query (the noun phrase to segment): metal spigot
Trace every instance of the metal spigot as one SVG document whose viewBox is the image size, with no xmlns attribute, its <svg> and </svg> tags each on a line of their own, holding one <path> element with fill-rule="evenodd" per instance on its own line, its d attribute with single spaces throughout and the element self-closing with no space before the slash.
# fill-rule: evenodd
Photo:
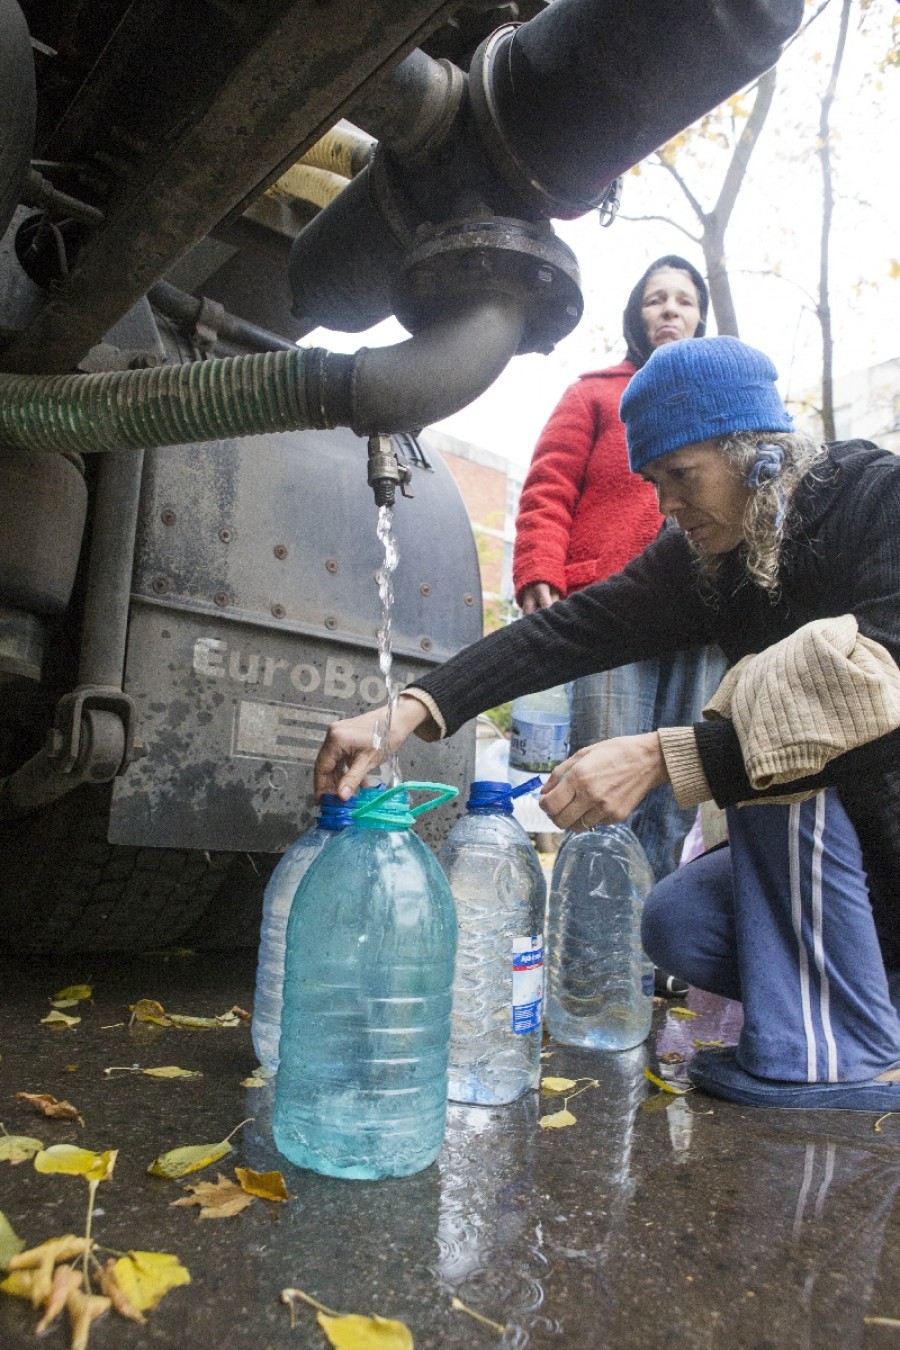
<svg viewBox="0 0 900 1350">
<path fill-rule="evenodd" d="M 374 493 L 376 506 L 394 507 L 396 490 L 398 484 L 402 495 L 410 498 L 415 496 L 408 486 L 411 478 L 411 471 L 408 465 L 399 460 L 393 438 L 389 435 L 379 433 L 371 435 L 368 439 L 368 482 Z"/>
</svg>

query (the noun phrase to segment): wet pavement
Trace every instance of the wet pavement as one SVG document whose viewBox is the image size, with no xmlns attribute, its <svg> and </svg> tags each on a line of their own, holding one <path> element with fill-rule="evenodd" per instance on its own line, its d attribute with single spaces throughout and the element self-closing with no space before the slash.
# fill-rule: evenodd
<svg viewBox="0 0 900 1350">
<path fill-rule="evenodd" d="M 99 1187 L 93 1234 L 106 1249 L 174 1252 L 191 1272 L 191 1283 L 168 1294 L 141 1327 L 109 1314 L 91 1331 L 91 1349 L 171 1347 L 184 1350 L 260 1350 L 327 1346 L 312 1310 L 300 1308 L 293 1331 L 279 1292 L 297 1286 L 333 1309 L 399 1319 L 410 1327 L 417 1350 L 662 1348 L 745 1350 L 900 1345 L 900 1328 L 865 1321 L 870 1318 L 900 1319 L 900 1206 L 900 1119 L 843 1113 L 774 1112 L 733 1107 L 694 1093 L 678 1098 L 657 1092 L 642 1070 L 660 1072 L 659 1055 L 690 1057 L 696 1041 L 735 1040 L 740 1009 L 694 991 L 684 1001 L 658 1004 L 648 1045 L 622 1055 L 591 1053 L 550 1044 L 545 1074 L 599 1082 L 568 1102 L 577 1124 L 559 1131 L 538 1128 L 538 1117 L 560 1108 L 560 1098 L 532 1094 L 505 1109 L 451 1107 L 445 1145 L 437 1165 L 412 1178 L 374 1183 L 336 1181 L 296 1169 L 277 1154 L 270 1136 L 271 1090 L 240 1086 L 255 1065 L 247 1024 L 207 1032 L 128 1024 L 130 1002 L 157 998 L 169 1011 L 208 1016 L 251 1005 L 254 956 L 242 954 L 17 960 L 3 968 L 0 1118 L 8 1132 L 120 1151 L 113 1178 Z M 170 1147 L 218 1142 L 246 1117 L 255 1118 L 234 1136 L 235 1152 L 185 1182 L 233 1178 L 235 1165 L 283 1172 L 291 1199 L 281 1206 L 258 1199 L 231 1219 L 197 1220 L 197 1208 L 171 1208 L 186 1183 L 147 1176 L 148 1163 Z M 83 1227 L 87 1187 L 80 1177 L 40 1176 L 30 1164 L 0 1164 L 0 1209 L 28 1245 Z M 25 1301 L 0 1296 L 0 1345 L 6 1350 L 33 1348 L 36 1315 Z M 74 1029 L 57 1031 L 41 1023 L 56 989 L 81 981 L 93 984 L 94 1000 L 68 1012 L 82 1017 Z M 43 1119 L 14 1095 L 19 1091 L 50 1093 L 79 1107 L 86 1125 Z M 103 1070 L 132 1064 L 202 1070 L 202 1079 L 165 1080 Z M 503 1334 L 453 1308 L 453 1298 L 508 1329 Z M 41 1343 L 68 1346 L 68 1329 L 58 1324 Z M 677 1061 L 661 1071 L 683 1076 Z"/>
</svg>

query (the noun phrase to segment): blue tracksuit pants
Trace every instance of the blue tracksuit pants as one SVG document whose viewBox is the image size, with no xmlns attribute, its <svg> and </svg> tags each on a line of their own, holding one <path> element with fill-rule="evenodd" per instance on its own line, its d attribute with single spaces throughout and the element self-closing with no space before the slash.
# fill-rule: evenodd
<svg viewBox="0 0 900 1350">
<path fill-rule="evenodd" d="M 900 1063 L 900 1020 L 890 998 L 888 979 L 874 925 L 858 839 L 835 791 L 827 790 L 800 804 L 753 804 L 728 809 L 729 844 L 666 877 L 651 892 L 644 910 L 644 946 L 654 963 L 698 987 L 743 1002 L 744 1022 L 736 1058 L 746 1071 L 759 1077 L 797 1082 L 846 1082 L 866 1080 Z"/>
</svg>

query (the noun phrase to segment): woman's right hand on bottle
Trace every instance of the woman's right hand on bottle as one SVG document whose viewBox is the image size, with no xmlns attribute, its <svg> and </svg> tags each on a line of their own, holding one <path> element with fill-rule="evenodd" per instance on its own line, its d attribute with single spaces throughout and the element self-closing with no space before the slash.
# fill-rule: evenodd
<svg viewBox="0 0 900 1350">
<path fill-rule="evenodd" d="M 536 582 L 525 587 L 521 594 L 520 604 L 523 614 L 528 615 L 536 610 L 548 607 L 556 601 L 561 598 L 561 593 L 547 582 Z"/>
<path fill-rule="evenodd" d="M 316 760 L 314 771 L 314 789 L 317 799 L 324 792 L 335 792 L 345 801 L 363 784 L 367 775 L 398 749 L 415 729 L 430 716 L 428 709 L 417 699 L 401 695 L 391 718 L 390 745 L 374 746 L 376 732 L 383 734 L 388 710 L 385 705 L 358 716 L 333 723 L 329 728 Z"/>
</svg>

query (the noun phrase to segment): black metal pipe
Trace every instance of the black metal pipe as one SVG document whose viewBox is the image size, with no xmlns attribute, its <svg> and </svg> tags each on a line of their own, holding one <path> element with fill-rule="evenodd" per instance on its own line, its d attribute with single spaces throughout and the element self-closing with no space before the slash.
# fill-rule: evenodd
<svg viewBox="0 0 900 1350">
<path fill-rule="evenodd" d="M 27 172 L 34 141 L 36 110 L 35 72 L 29 32 L 23 13 L 16 0 L 0 0 L 0 236 L 4 233 L 14 213 Z"/>
<path fill-rule="evenodd" d="M 369 133 L 401 159 L 414 160 L 438 148 L 448 135 L 463 98 L 465 77 L 459 69 L 446 60 L 435 60 L 417 48 L 393 69 L 361 102 L 354 105 L 350 114 L 354 124 Z"/>
<path fill-rule="evenodd" d="M 656 0 L 638 5 L 633 0 L 557 0 L 526 24 L 509 27 L 485 42 L 472 64 L 471 91 L 481 130 L 506 173 L 517 160 L 525 174 L 556 199 L 556 212 L 576 216 L 596 204 L 617 176 L 772 66 L 802 19 L 802 0 Z"/>
<path fill-rule="evenodd" d="M 219 336 L 233 340 L 237 344 L 253 351 L 292 350 L 296 344 L 225 310 L 218 306 L 217 331 Z M 203 300 L 179 289 L 170 283 L 161 280 L 148 290 L 148 299 L 153 306 L 177 324 L 190 328 L 196 324 L 203 307 Z"/>
<path fill-rule="evenodd" d="M 519 348 L 526 322 L 526 306 L 519 295 L 497 293 L 482 297 L 473 296 L 470 307 L 420 331 L 415 337 L 390 347 L 361 350 L 354 359 L 350 425 L 357 434 L 416 431 L 466 406 L 495 382 Z"/>
<path fill-rule="evenodd" d="M 144 451 L 129 450 L 122 453 L 104 456 L 100 464 L 93 521 L 78 677 L 78 685 L 121 689 L 124 673 L 127 627 Z"/>
</svg>

